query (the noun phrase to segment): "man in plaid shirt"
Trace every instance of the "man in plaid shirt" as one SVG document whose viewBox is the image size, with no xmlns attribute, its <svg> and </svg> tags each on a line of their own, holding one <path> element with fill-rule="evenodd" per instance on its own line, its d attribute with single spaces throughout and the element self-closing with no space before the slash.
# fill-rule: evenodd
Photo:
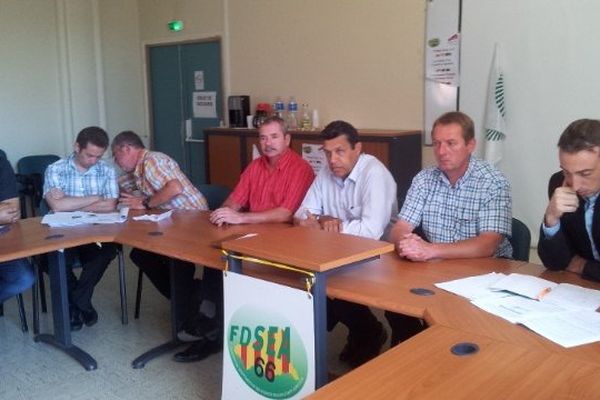
<svg viewBox="0 0 600 400">
<path fill-rule="evenodd" d="M 111 147 L 115 161 L 124 173 L 119 179 L 120 194 L 119 203 L 132 209 L 147 209 L 151 208 L 189 210 L 207 210 L 208 206 L 205 198 L 185 175 L 175 160 L 163 153 L 147 150 L 139 136 L 131 131 L 125 131 L 118 134 L 113 140 Z M 218 289 L 205 282 L 207 276 L 216 275 L 221 278 L 220 272 L 209 269 L 205 269 L 203 282 L 194 279 L 195 265 L 190 262 L 174 259 L 175 268 L 176 312 L 177 330 L 195 333 L 204 320 L 197 321 L 200 292 Z M 171 283 L 169 269 L 171 258 L 147 251 L 135 248 L 130 253 L 131 259 L 148 277 L 163 296 L 171 298 Z M 203 341 L 205 351 L 211 353 L 221 348 L 214 343 L 209 346 Z"/>
<path fill-rule="evenodd" d="M 432 138 L 437 166 L 425 169 L 416 175 L 407 194 L 406 199 L 390 235 L 390 241 L 395 244 L 398 255 L 407 259 L 420 262 L 436 259 L 491 257 L 512 257 L 512 249 L 507 237 L 511 236 L 512 219 L 510 185 L 501 172 L 486 162 L 472 156 L 476 145 L 473 120 L 461 112 L 450 112 L 439 117 L 433 125 Z M 422 330 L 421 321 L 387 311 L 386 316 L 392 327 L 392 346 Z M 421 228 L 424 238 L 412 232 L 417 228 Z"/>
<path fill-rule="evenodd" d="M 107 212 L 115 210 L 119 193 L 117 183 L 116 173 L 113 167 L 101 159 L 109 144 L 108 134 L 102 129 L 97 127 L 88 127 L 80 131 L 76 139 L 73 153 L 68 157 L 49 165 L 45 172 L 44 187 L 43 191 L 45 200 L 53 211 L 76 211 Z M 88 244 L 65 250 L 67 266 L 71 266 L 78 257 L 82 265 L 82 272 L 77 280 L 71 268 L 67 268 L 70 310 L 70 322 L 72 330 L 80 330 L 83 325 L 92 326 L 98 321 L 98 315 L 91 302 L 94 287 L 100 280 L 109 264 L 116 255 L 116 245 L 112 243 L 103 243 L 102 245 Z"/>
</svg>

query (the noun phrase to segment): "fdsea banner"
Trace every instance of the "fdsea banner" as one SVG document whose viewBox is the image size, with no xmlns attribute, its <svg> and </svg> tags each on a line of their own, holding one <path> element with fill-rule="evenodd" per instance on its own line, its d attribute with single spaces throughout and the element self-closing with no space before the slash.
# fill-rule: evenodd
<svg viewBox="0 0 600 400">
<path fill-rule="evenodd" d="M 315 391 L 314 318 L 313 298 L 305 291 L 227 271 L 224 275 L 224 320 L 225 324 L 224 337 L 222 399 L 234 400 L 243 399 L 300 399 Z"/>
</svg>

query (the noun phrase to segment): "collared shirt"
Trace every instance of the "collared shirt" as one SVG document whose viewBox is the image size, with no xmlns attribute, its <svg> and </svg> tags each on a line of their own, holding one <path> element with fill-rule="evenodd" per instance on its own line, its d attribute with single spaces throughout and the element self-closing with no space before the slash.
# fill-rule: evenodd
<svg viewBox="0 0 600 400">
<path fill-rule="evenodd" d="M 595 260 L 600 261 L 600 255 L 596 246 L 592 233 L 592 226 L 594 211 L 595 204 L 600 194 L 599 192 L 593 196 L 585 200 L 584 206 L 585 208 L 584 217 L 586 229 L 590 242 L 592 250 L 593 255 Z M 561 225 L 559 220 L 554 226 L 548 227 L 542 222 L 542 228 L 544 235 L 548 238 L 552 238 L 560 229 Z"/>
<path fill-rule="evenodd" d="M 66 196 L 79 197 L 96 196 L 94 195 L 102 196 L 106 199 L 117 199 L 119 195 L 116 170 L 102 159 L 83 172 L 79 171 L 75 163 L 75 153 L 72 153 L 68 158 L 59 160 L 48 166 L 45 172 L 44 185 L 43 192 L 44 196 L 53 188 L 60 188 Z"/>
<path fill-rule="evenodd" d="M 502 173 L 484 161 L 471 156 L 466 173 L 452 186 L 443 172 L 437 167 L 425 168 L 414 178 L 401 211 L 397 217 L 416 227 L 421 225 L 428 240 L 433 243 L 451 243 L 476 237 L 483 232 L 495 232 L 505 236 L 494 254 L 498 257 L 511 257 L 512 248 L 507 238 L 511 236 L 512 219 L 510 185 Z"/>
<path fill-rule="evenodd" d="M 143 154 L 134 171 L 130 173 L 126 173 L 119 177 L 119 186 L 122 190 L 130 193 L 139 192 L 146 198 L 150 197 L 160 190 L 170 181 L 175 179 L 179 181 L 183 188 L 183 192 L 168 201 L 157 206 L 157 208 L 166 209 L 192 209 L 207 210 L 208 206 L 204 197 L 198 190 L 189 180 L 181 170 L 177 162 L 164 153 L 144 150 Z"/>
<path fill-rule="evenodd" d="M 391 220 L 395 216 L 397 208 L 396 189 L 396 183 L 391 174 L 381 162 L 371 155 L 361 154 L 354 167 L 346 179 L 341 179 L 335 176 L 327 166 L 320 171 L 295 215 L 296 218 L 305 219 L 307 211 L 315 215 L 328 215 L 342 220 L 342 232 L 359 236 L 375 239 L 380 239 Z"/>
<path fill-rule="evenodd" d="M 0 155 L 0 201 L 16 198 L 18 196 L 17 191 L 17 186 L 14 171 L 11 165 L 7 159 L 2 155 Z"/>
<path fill-rule="evenodd" d="M 314 178 L 314 173 L 308 163 L 292 150 L 288 149 L 281 155 L 274 167 L 270 167 L 268 158 L 263 156 L 251 162 L 242 174 L 239 181 L 230 197 L 233 201 L 252 212 L 259 212 L 281 207 L 285 208 L 294 213 L 299 206 Z"/>
</svg>

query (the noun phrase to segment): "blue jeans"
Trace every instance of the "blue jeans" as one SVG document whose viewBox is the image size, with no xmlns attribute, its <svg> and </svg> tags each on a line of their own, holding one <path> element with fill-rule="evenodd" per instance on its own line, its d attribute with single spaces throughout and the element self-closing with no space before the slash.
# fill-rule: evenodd
<svg viewBox="0 0 600 400">
<path fill-rule="evenodd" d="M 31 287 L 34 282 L 34 276 L 32 268 L 28 260 L 26 259 L 20 259 L 1 263 L 0 264 L 0 303 L 22 292 Z"/>
</svg>

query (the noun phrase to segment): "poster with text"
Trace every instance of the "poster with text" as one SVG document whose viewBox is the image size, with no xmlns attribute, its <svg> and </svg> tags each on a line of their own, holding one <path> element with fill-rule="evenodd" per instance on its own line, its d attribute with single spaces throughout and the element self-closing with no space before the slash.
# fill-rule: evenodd
<svg viewBox="0 0 600 400">
<path fill-rule="evenodd" d="M 315 390 L 314 319 L 313 298 L 305 291 L 226 271 L 224 275 L 224 339 L 223 364 L 222 399 L 232 400 L 245 399 L 302 399 Z"/>
<path fill-rule="evenodd" d="M 216 105 L 216 92 L 212 91 L 206 91 L 204 92 L 193 92 L 193 97 L 192 101 L 193 107 L 193 118 L 217 118 Z"/>
<path fill-rule="evenodd" d="M 318 144 L 312 144 L 302 143 L 302 158 L 308 162 L 314 171 L 315 175 L 318 175 L 319 171 L 327 164 L 327 160 L 324 152 L 322 149 L 322 145 Z"/>
</svg>

